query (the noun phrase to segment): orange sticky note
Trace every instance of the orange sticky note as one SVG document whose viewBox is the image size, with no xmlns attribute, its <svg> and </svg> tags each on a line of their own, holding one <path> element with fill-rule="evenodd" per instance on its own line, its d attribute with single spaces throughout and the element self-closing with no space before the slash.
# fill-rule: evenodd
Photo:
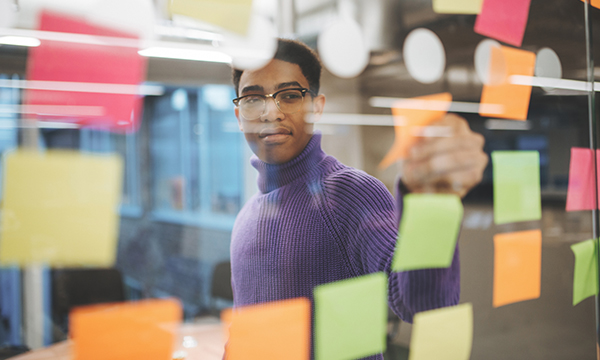
<svg viewBox="0 0 600 360">
<path fill-rule="evenodd" d="M 539 298 L 541 289 L 541 261 L 542 239 L 541 229 L 494 235 L 494 274 L 493 297 L 493 306 L 497 307 L 521 301 Z"/>
<path fill-rule="evenodd" d="M 395 141 L 391 148 L 379 165 L 379 168 L 384 169 L 400 159 L 406 158 L 410 149 L 418 140 L 418 134 L 427 126 L 440 119 L 447 113 L 452 101 L 452 96 L 449 92 L 400 100 L 395 103 L 392 111 L 395 123 Z"/>
<path fill-rule="evenodd" d="M 70 313 L 70 335 L 73 340 L 74 360 L 129 360 L 134 359 L 157 360 L 171 360 L 177 332 L 182 318 L 182 311 L 181 304 L 176 299 L 154 299 L 136 302 L 96 305 L 77 308 Z"/>
<path fill-rule="evenodd" d="M 590 0 L 590 5 L 597 8 L 600 8 L 600 0 Z M 586 0 L 581 0 L 582 2 L 586 2 Z M 600 351 L 599 352 L 600 354 Z"/>
<path fill-rule="evenodd" d="M 226 348 L 226 360 L 252 360 L 275 359 L 298 360 L 308 360 L 310 356 L 310 340 L 311 312 L 310 301 L 305 298 L 293 299 L 250 306 L 223 311 L 222 319 L 225 323 L 229 323 L 229 337 Z"/>
<path fill-rule="evenodd" d="M 517 85 L 511 83 L 511 76 L 518 75 L 533 77 L 535 65 L 536 56 L 533 52 L 502 46 L 498 47 L 491 47 L 490 68 L 490 84 L 483 86 L 479 111 L 480 115 L 485 116 L 495 117 L 518 120 L 526 120 L 529 106 L 532 89 L 530 85 Z M 490 111 L 492 109 L 497 111 Z"/>
</svg>

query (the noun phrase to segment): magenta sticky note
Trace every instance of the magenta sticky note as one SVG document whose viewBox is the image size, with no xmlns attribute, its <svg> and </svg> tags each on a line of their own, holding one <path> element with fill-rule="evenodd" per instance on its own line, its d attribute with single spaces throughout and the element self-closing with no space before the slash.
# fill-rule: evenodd
<svg viewBox="0 0 600 360">
<path fill-rule="evenodd" d="M 46 120 L 76 123 L 83 126 L 119 132 L 128 132 L 138 130 L 143 98 L 138 94 L 138 86 L 145 80 L 147 60 L 138 54 L 139 47 L 135 46 L 140 42 L 135 35 L 93 24 L 84 19 L 44 10 L 40 14 L 38 30 L 62 33 L 67 39 L 71 33 L 80 37 L 69 37 L 79 41 L 63 41 L 42 39 L 40 46 L 30 49 L 27 67 L 27 80 L 31 81 L 32 87 L 25 92 L 24 104 L 30 116 L 40 120 Z"/>
<path fill-rule="evenodd" d="M 476 33 L 493 38 L 511 45 L 519 47 L 521 46 L 528 18 L 530 5 L 531 0 L 483 0 L 482 9 L 480 13 L 477 17 L 474 29 Z"/>
<path fill-rule="evenodd" d="M 569 173 L 569 180 L 566 207 L 566 211 L 594 210 L 596 206 L 595 199 L 594 156 L 593 150 L 586 148 L 577 148 L 575 147 L 571 149 L 571 155 Z"/>
</svg>

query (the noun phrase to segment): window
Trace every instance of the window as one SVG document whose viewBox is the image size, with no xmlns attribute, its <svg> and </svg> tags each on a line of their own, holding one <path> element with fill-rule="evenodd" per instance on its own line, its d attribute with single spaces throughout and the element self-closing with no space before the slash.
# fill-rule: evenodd
<svg viewBox="0 0 600 360">
<path fill-rule="evenodd" d="M 231 100 L 235 95 L 232 87 L 223 85 L 207 85 L 197 89 L 172 88 L 167 90 L 163 96 L 149 99 L 149 106 L 153 114 L 150 126 L 152 167 L 153 175 L 154 212 L 159 219 L 202 226 L 228 229 L 232 227 L 234 218 L 241 206 L 242 196 L 242 139 L 233 110 Z"/>
</svg>

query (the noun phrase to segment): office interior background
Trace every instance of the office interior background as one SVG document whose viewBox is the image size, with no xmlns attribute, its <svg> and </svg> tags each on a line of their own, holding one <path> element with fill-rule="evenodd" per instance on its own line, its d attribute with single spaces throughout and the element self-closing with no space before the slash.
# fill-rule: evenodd
<svg viewBox="0 0 600 360">
<path fill-rule="evenodd" d="M 35 112 L 21 111 L 26 89 L 19 85 L 27 78 L 32 47 L 0 43 L 0 149 L 4 154 L 33 141 L 38 150 L 66 149 L 89 153 L 118 153 L 124 162 L 116 263 L 109 269 L 44 267 L 41 272 L 43 286 L 36 290 L 26 290 L 26 270 L 8 266 L 0 268 L 0 347 L 42 347 L 66 339 L 68 332 L 67 314 L 72 304 L 174 297 L 181 300 L 186 322 L 217 315 L 232 304 L 228 270 L 231 231 L 237 212 L 256 191 L 256 172 L 248 162 L 252 153 L 238 127 L 232 100 L 235 96 L 229 63 L 216 60 L 196 60 L 148 56 L 143 84 L 152 90 L 141 96 L 140 122 L 134 130 L 117 132 L 58 118 L 38 119 Z M 596 359 L 595 297 L 572 306 L 574 256 L 569 246 L 594 237 L 592 211 L 565 212 L 571 147 L 591 148 L 597 140 L 598 102 L 593 91 L 556 86 L 533 86 L 527 119 L 520 121 L 481 116 L 469 106 L 454 109 L 469 122 L 472 129 L 486 137 L 485 153 L 500 150 L 534 150 L 540 153 L 542 220 L 498 225 L 493 222 L 493 178 L 491 161 L 481 183 L 464 198 L 464 215 L 459 241 L 461 264 L 461 301 L 474 304 L 474 333 L 471 359 Z M 358 24 L 369 56 L 365 68 L 353 77 L 341 77 L 325 66 L 321 91 L 327 98 L 325 113 L 316 128 L 323 133 L 323 150 L 343 162 L 379 178 L 392 192 L 400 167 L 397 163 L 383 170 L 378 166 L 394 142 L 394 121 L 389 100 L 449 92 L 456 103 L 479 104 L 483 85 L 475 60 L 477 51 L 488 38 L 473 31 L 477 15 L 435 13 L 431 0 L 253 0 L 252 12 L 267 29 L 256 30 L 255 43 L 227 42 L 227 32 L 216 26 L 169 13 L 169 0 L 106 1 L 115 11 L 114 26 L 121 31 L 137 28 L 145 39 L 201 49 L 269 48 L 269 36 L 296 37 L 318 51 L 319 37 L 340 17 L 350 18 Z M 551 53 L 555 66 L 547 73 L 542 65 L 535 69 L 543 76 L 591 85 L 600 74 L 600 9 L 578 0 L 532 0 L 521 50 Z M 496 308 L 492 304 L 495 234 L 540 228 L 543 235 L 541 297 Z M 93 1 L 0 0 L 0 40 L 6 34 L 33 34 L 43 8 L 81 18 L 92 16 L 85 6 L 100 6 Z M 440 40 L 445 60 L 440 76 L 430 81 L 417 81 L 407 66 L 406 38 L 414 29 L 428 29 Z M 387 359 L 404 358 L 410 342 L 411 325 L 391 316 Z M 27 316 L 27 291 L 35 291 L 43 301 L 37 324 Z M 140 11 L 127 12 L 130 5 Z"/>
</svg>

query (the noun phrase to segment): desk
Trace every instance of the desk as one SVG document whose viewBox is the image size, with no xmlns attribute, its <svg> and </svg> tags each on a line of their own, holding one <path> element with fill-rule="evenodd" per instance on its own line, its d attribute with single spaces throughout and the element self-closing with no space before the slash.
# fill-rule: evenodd
<svg viewBox="0 0 600 360">
<path fill-rule="evenodd" d="M 193 360 L 222 360 L 224 352 L 225 337 L 222 323 L 215 323 L 213 324 L 182 324 L 179 334 L 177 345 L 174 352 L 182 355 L 185 351 L 185 358 L 178 357 L 178 359 Z M 49 347 L 29 352 L 9 359 L 10 360 L 72 360 L 72 341 L 68 340 L 63 342 L 55 344 Z"/>
</svg>

